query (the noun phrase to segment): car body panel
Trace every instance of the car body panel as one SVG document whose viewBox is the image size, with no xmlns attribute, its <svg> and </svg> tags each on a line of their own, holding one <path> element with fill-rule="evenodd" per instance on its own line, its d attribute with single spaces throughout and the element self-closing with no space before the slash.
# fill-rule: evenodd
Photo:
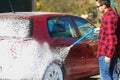
<svg viewBox="0 0 120 80">
<path fill-rule="evenodd" d="M 0 14 L 0 18 L 5 18 L 3 17 L 12 18 L 18 18 L 29 19 L 33 21 L 32 23 L 33 29 L 32 36 L 31 38 L 35 40 L 40 44 L 44 44 L 46 41 L 49 46 L 51 51 L 57 53 L 56 50 L 58 48 L 70 47 L 69 53 L 68 51 L 66 58 L 65 56 L 60 63 L 63 64 L 65 76 L 65 80 L 72 80 L 81 78 L 93 75 L 98 74 L 98 62 L 96 56 L 97 48 L 98 42 L 97 44 L 97 39 L 94 40 L 86 38 L 83 40 L 78 44 L 71 47 L 69 46 L 71 45 L 79 38 L 83 35 L 84 35 L 86 31 L 81 34 L 78 27 L 72 18 L 76 17 L 75 18 L 76 22 L 77 20 L 77 18 L 83 19 L 83 23 L 84 21 L 84 20 L 88 23 L 90 23 L 86 26 L 92 25 L 93 26 L 91 23 L 82 18 L 74 15 L 62 13 L 54 13 L 48 12 L 50 13 L 44 12 L 17 12 L 13 13 L 2 13 Z M 60 16 L 61 21 L 64 20 L 68 21 L 69 25 L 71 25 L 76 34 L 75 37 L 65 38 L 53 38 L 53 34 L 51 33 L 50 33 L 48 21 L 50 21 L 55 18 L 59 18 Z M 3 39 L 7 39 L 5 38 L 1 38 L 1 40 Z M 78 24 L 79 26 L 79 21 Z M 80 25 L 82 25 L 81 23 Z M 57 34 L 56 32 L 55 34 Z M 74 36 L 73 34 L 72 36 Z M 61 19 L 62 18 L 64 19 Z"/>
</svg>

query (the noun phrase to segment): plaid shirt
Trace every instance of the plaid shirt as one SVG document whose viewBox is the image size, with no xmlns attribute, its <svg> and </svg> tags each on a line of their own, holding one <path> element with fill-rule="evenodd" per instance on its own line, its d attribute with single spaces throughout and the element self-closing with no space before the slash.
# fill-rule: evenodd
<svg viewBox="0 0 120 80">
<path fill-rule="evenodd" d="M 118 43 L 118 38 L 116 32 L 117 34 L 116 29 L 117 29 L 118 15 L 112 8 L 110 8 L 103 14 L 102 19 L 102 21 L 100 29 L 100 37 L 99 41 L 98 50 L 97 57 L 102 56 L 103 55 L 111 58 L 111 57 L 116 55 L 116 46 Z"/>
</svg>

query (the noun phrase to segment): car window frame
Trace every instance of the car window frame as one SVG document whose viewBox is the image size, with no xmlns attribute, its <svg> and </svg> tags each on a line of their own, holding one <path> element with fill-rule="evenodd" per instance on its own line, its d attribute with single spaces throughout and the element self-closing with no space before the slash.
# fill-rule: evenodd
<svg viewBox="0 0 120 80">
<path fill-rule="evenodd" d="M 61 37 L 55 37 L 51 35 L 49 25 L 50 27 L 49 23 L 49 20 L 52 18 L 66 18 L 67 20 L 66 19 L 67 23 L 64 24 L 69 24 L 71 28 L 73 28 L 70 20 L 68 16 L 53 16 L 48 18 L 47 17 L 47 22 L 48 32 L 49 32 L 51 37 L 54 38 L 63 38 Z M 75 38 L 76 39 L 75 35 L 74 37 L 73 36 L 71 32 L 71 37 L 67 37 L 65 38 Z M 64 26 L 67 28 L 70 28 L 68 27 Z M 73 32 L 75 32 L 74 30 Z M 54 22 L 53 21 L 53 23 L 54 23 Z"/>
<path fill-rule="evenodd" d="M 75 16 L 70 16 L 70 17 L 74 24 L 77 28 L 79 31 L 82 37 L 85 33 L 83 35 L 82 33 L 79 29 L 77 25 L 74 21 L 73 18 L 76 18 L 81 19 L 87 22 L 88 23 L 90 24 L 88 24 L 90 28 L 91 27 L 95 28 L 97 27 L 92 24 L 92 23 L 85 19 L 81 17 Z M 93 34 L 88 36 L 87 38 L 86 36 L 86 39 L 95 40 L 97 40 L 99 37 L 98 33 L 97 35 L 93 33 Z M 86 31 L 87 33 L 88 28 Z M 79 34 L 78 32 L 77 34 Z"/>
</svg>

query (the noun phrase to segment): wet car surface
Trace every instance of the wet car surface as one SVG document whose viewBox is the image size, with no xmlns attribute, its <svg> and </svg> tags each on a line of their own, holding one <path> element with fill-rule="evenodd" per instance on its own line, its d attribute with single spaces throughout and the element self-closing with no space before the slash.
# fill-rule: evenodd
<svg viewBox="0 0 120 80">
<path fill-rule="evenodd" d="M 15 13 L 0 13 L 0 47 L 1 51 L 0 55 L 5 58 L 0 58 L 0 79 L 15 79 L 19 80 L 24 79 L 45 80 L 47 79 L 52 80 L 64 80 L 62 79 L 69 80 L 79 79 L 85 77 L 86 77 L 100 73 L 99 72 L 98 65 L 98 61 L 96 57 L 97 47 L 98 35 L 94 34 L 88 36 L 79 43 L 75 45 L 73 45 L 74 42 L 80 38 L 85 35 L 90 27 L 95 28 L 95 26 L 86 20 L 78 16 L 63 13 L 59 13 L 37 12 L 17 12 Z"/>
</svg>

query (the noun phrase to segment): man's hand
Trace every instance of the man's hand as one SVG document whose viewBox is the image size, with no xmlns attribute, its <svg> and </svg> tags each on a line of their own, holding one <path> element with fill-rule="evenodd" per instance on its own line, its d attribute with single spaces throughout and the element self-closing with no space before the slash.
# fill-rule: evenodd
<svg viewBox="0 0 120 80">
<path fill-rule="evenodd" d="M 111 58 L 110 58 L 106 56 L 105 57 L 105 62 L 110 62 Z"/>
</svg>

